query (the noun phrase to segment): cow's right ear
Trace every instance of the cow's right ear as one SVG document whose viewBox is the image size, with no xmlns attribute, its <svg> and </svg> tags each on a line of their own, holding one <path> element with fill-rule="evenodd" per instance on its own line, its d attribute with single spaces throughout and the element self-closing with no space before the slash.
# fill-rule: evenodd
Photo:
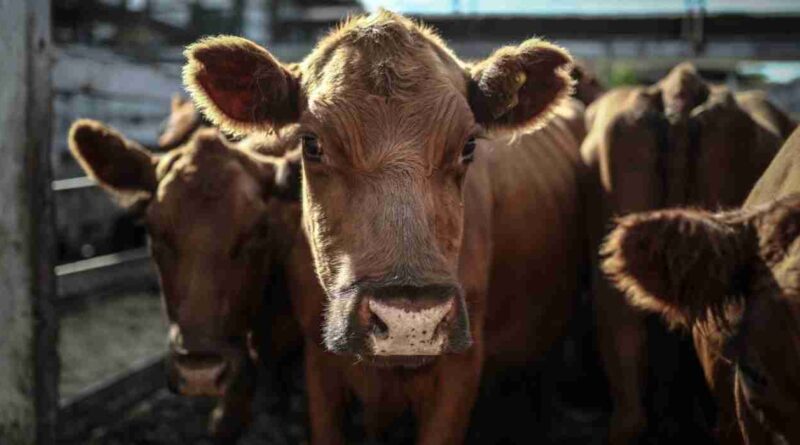
<svg viewBox="0 0 800 445">
<path fill-rule="evenodd" d="M 83 119 L 75 122 L 71 127 L 68 138 L 69 147 L 73 155 L 87 174 L 98 181 L 101 186 L 121 196 L 140 196 L 144 194 L 151 195 L 157 187 L 156 172 L 156 158 L 140 145 L 124 137 L 114 130 L 96 121 Z"/>
<path fill-rule="evenodd" d="M 705 321 L 712 316 L 715 320 L 724 319 L 727 305 L 742 294 L 737 287 L 753 251 L 752 234 L 743 224 L 730 224 L 707 212 L 691 210 L 666 210 L 622 217 L 607 239 L 602 252 L 606 257 L 602 266 L 604 271 L 620 290 L 624 291 L 633 305 L 662 314 L 670 323 L 690 326 L 696 321 Z"/>
<path fill-rule="evenodd" d="M 220 36 L 201 40 L 189 46 L 184 53 L 187 59 L 183 72 L 183 82 L 196 104 L 212 122 L 229 132 L 241 134 L 253 131 L 276 129 L 298 120 L 300 113 L 300 79 L 297 70 L 282 64 L 265 49 L 246 39 L 229 36 Z"/>
<path fill-rule="evenodd" d="M 502 130 L 511 131 L 531 126 L 542 126 L 547 123 L 554 109 L 571 93 L 573 82 L 569 73 L 572 63 L 571 57 L 567 51 L 551 43 L 537 39 L 530 39 L 517 46 L 511 46 L 500 48 L 489 57 L 471 67 L 468 97 L 469 103 L 477 122 L 490 130 Z"/>
</svg>

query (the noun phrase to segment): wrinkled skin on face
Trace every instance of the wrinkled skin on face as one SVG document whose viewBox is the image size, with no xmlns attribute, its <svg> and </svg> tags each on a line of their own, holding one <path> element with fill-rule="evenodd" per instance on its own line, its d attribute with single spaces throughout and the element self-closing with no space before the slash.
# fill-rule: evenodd
<svg viewBox="0 0 800 445">
<path fill-rule="evenodd" d="M 663 315 L 670 323 L 691 329 L 700 348 L 701 360 L 718 393 L 722 393 L 721 402 L 735 400 L 737 417 L 746 443 L 794 443 L 800 440 L 800 432 L 796 420 L 800 414 L 800 246 L 800 195 L 794 194 L 775 202 L 758 207 L 718 214 L 692 210 L 671 210 L 625 217 L 611 234 L 605 247 L 606 259 L 604 269 L 634 305 Z"/>
<path fill-rule="evenodd" d="M 260 337 L 270 329 L 268 319 L 263 319 L 262 300 L 273 263 L 285 253 L 287 238 L 299 230 L 299 211 L 282 202 L 290 168 L 286 159 L 264 156 L 229 145 L 216 129 L 200 130 L 184 145 L 161 157 L 151 155 L 137 144 L 95 121 L 82 120 L 75 123 L 70 133 L 70 149 L 86 171 L 111 193 L 143 210 L 152 255 L 159 273 L 169 329 L 168 382 L 173 390 L 182 395 L 221 396 L 222 401 L 212 420 L 212 433 L 220 437 L 234 436 L 248 417 L 254 376 L 253 358 L 258 354 Z"/>
</svg>

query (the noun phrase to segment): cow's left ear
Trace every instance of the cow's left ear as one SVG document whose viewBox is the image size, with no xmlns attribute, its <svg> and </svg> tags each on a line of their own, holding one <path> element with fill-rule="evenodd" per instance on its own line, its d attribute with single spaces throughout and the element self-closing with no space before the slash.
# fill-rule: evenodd
<svg viewBox="0 0 800 445">
<path fill-rule="evenodd" d="M 242 134 L 257 130 L 278 129 L 297 120 L 300 114 L 300 88 L 299 69 L 281 63 L 262 47 L 246 39 L 230 36 L 220 36 L 201 40 L 189 46 L 184 53 L 187 59 L 183 72 L 183 82 L 196 104 L 212 122 L 227 132 Z"/>
<path fill-rule="evenodd" d="M 743 294 L 737 287 L 755 250 L 754 234 L 742 223 L 729 223 L 710 213 L 691 210 L 665 210 L 622 217 L 607 239 L 602 251 L 606 258 L 602 266 L 604 271 L 620 290 L 626 292 L 630 303 L 650 311 L 660 313 L 671 323 L 690 326 L 696 321 L 704 321 L 710 316 L 724 317 L 726 305 Z"/>
<path fill-rule="evenodd" d="M 530 39 L 518 46 L 501 48 L 488 58 L 473 66 L 470 75 L 469 102 L 477 122 L 488 129 L 511 130 L 535 124 L 543 125 L 546 121 L 550 111 L 571 93 L 573 81 L 570 75 L 572 59 L 566 50 L 545 41 L 537 39 Z"/>
<path fill-rule="evenodd" d="M 80 119 L 71 126 L 68 136 L 68 142 L 71 153 L 86 173 L 97 181 L 101 187 L 123 199 L 126 203 L 134 202 L 135 198 L 152 195 L 157 187 L 156 167 L 158 159 L 140 145 L 100 122 L 87 119 Z"/>
</svg>

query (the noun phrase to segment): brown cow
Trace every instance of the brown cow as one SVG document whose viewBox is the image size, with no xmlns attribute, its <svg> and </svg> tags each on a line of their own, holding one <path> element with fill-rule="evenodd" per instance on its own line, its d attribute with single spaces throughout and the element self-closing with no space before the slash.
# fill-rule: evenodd
<svg viewBox="0 0 800 445">
<path fill-rule="evenodd" d="M 796 131 L 759 181 L 741 210 L 716 214 L 695 210 L 673 210 L 633 215 L 621 219 L 606 244 L 605 270 L 634 305 L 662 314 L 670 322 L 692 330 L 709 383 L 715 388 L 725 422 L 737 417 L 743 438 L 731 436 L 725 443 L 770 444 L 800 444 L 800 325 L 800 174 L 800 131 Z"/>
<path fill-rule="evenodd" d="M 740 205 L 755 182 L 770 162 L 782 142 L 780 135 L 761 125 L 762 119 L 755 119 L 742 108 L 727 89 L 706 84 L 690 64 L 681 64 L 653 87 L 628 87 L 611 90 L 587 109 L 588 134 L 581 148 L 583 158 L 592 171 L 588 193 L 591 245 L 599 247 L 611 218 L 628 213 L 682 205 L 693 205 L 711 208 Z M 613 289 L 596 268 L 593 281 L 600 351 L 606 368 L 614 404 L 610 430 L 612 443 L 627 443 L 647 427 L 643 395 L 648 370 L 646 354 L 648 336 L 643 314 L 626 304 L 623 295 Z M 677 340 L 666 337 L 664 327 L 654 326 L 649 330 L 660 339 L 656 364 L 649 367 L 654 370 L 654 377 L 673 381 L 677 378 L 667 369 L 676 365 L 679 356 L 691 360 L 686 366 L 677 366 L 674 372 L 682 372 L 694 366 L 697 371 L 685 377 L 698 381 L 701 391 L 704 383 L 689 343 L 679 346 Z M 676 397 L 693 396 L 684 381 L 681 387 L 674 385 L 661 391 L 674 404 L 681 404 Z M 677 405 L 674 415 L 679 418 L 690 409 Z"/>
<path fill-rule="evenodd" d="M 400 16 L 384 11 L 349 21 L 323 40 L 294 73 L 253 42 L 233 37 L 210 38 L 188 47 L 184 81 L 199 106 L 222 128 L 241 132 L 268 130 L 299 122 L 303 151 L 303 221 L 309 244 L 307 271 L 316 273 L 324 292 L 294 297 L 307 339 L 306 364 L 313 443 L 342 443 L 341 416 L 351 393 L 364 403 L 368 431 L 372 436 L 400 412 L 410 408 L 418 421 L 418 444 L 461 443 L 484 364 L 524 364 L 542 355 L 562 332 L 572 308 L 581 258 L 577 140 L 558 119 L 538 132 L 524 131 L 533 124 L 541 126 L 569 91 L 569 56 L 562 50 L 538 39 L 502 49 L 473 67 L 464 66 L 430 30 Z M 500 136 L 519 129 L 517 136 Z"/>
<path fill-rule="evenodd" d="M 73 126 L 69 135 L 70 148 L 84 170 L 109 192 L 142 209 L 150 240 L 150 249 L 159 273 L 169 329 L 168 384 L 174 392 L 185 395 L 204 395 L 221 397 L 210 421 L 210 431 L 216 438 L 226 441 L 237 435 L 249 419 L 255 374 L 255 353 L 271 369 L 300 345 L 300 335 L 281 284 L 268 278 L 280 272 L 277 258 L 283 256 L 291 235 L 299 231 L 299 165 L 288 157 L 278 158 L 259 155 L 255 149 L 242 149 L 230 146 L 216 129 L 201 129 L 185 144 L 160 157 L 153 156 L 136 143 L 95 121 L 79 120 Z M 250 146 L 280 146 L 280 140 L 266 140 L 259 144 L 251 140 Z"/>
</svg>

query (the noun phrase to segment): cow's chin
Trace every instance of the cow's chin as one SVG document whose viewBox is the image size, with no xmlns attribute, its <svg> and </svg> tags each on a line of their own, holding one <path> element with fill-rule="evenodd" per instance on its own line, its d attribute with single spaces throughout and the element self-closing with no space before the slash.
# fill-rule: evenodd
<svg viewBox="0 0 800 445">
<path fill-rule="evenodd" d="M 425 367 L 433 364 L 439 356 L 435 355 L 400 355 L 396 356 L 386 355 L 363 355 L 358 357 L 359 362 L 371 366 L 378 368 L 397 368 L 413 370 Z"/>
</svg>

